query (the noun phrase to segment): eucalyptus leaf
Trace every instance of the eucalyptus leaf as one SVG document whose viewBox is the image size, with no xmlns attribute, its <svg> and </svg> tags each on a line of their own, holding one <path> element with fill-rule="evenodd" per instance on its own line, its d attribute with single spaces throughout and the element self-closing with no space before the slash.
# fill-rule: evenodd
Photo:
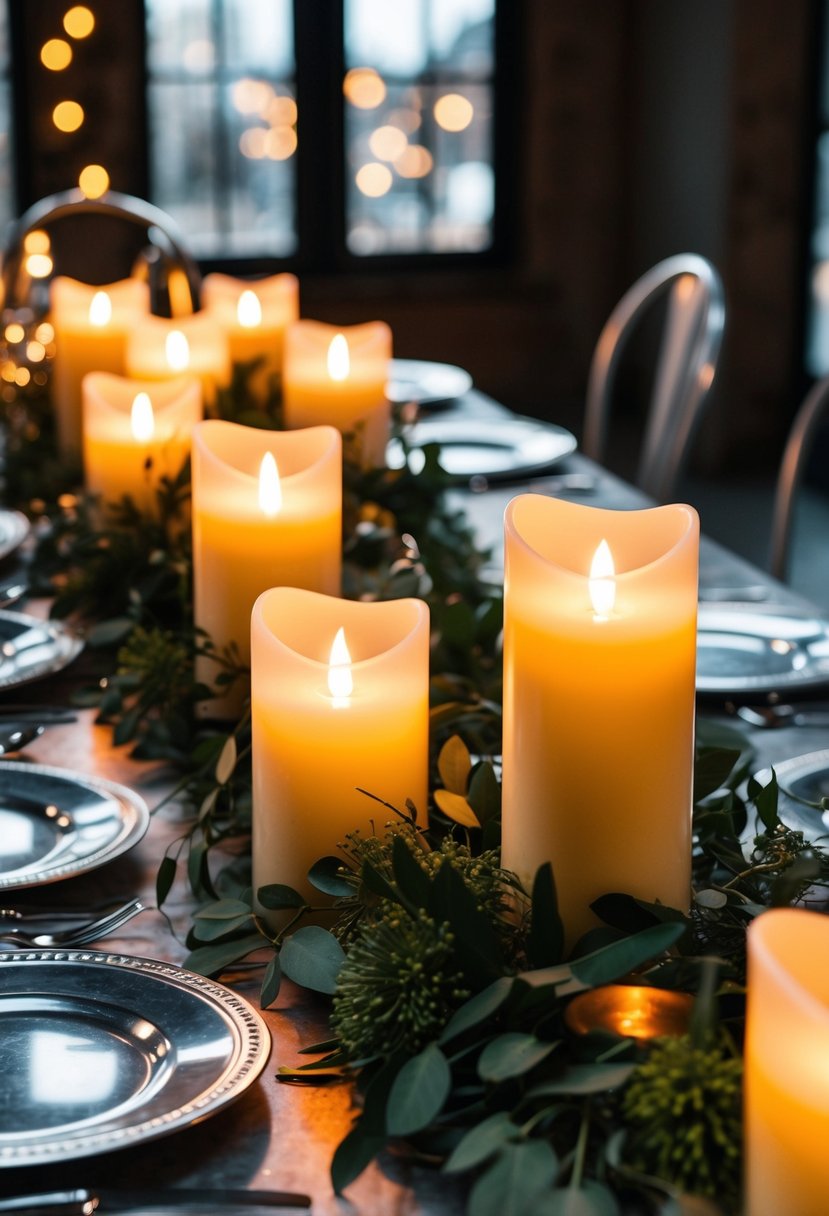
<svg viewBox="0 0 829 1216">
<path fill-rule="evenodd" d="M 251 906 L 240 900 L 227 898 L 218 900 L 199 909 L 195 917 L 196 921 L 215 920 L 230 920 L 235 919 L 242 915 L 251 915 Z"/>
<path fill-rule="evenodd" d="M 474 1028 L 494 1015 L 503 1005 L 513 989 L 512 977 L 502 976 L 468 1000 L 453 1014 L 439 1038 L 439 1043 L 446 1043 Z"/>
<path fill-rule="evenodd" d="M 237 764 L 237 745 L 235 736 L 231 734 L 227 738 L 217 761 L 215 771 L 216 781 L 221 785 L 225 785 L 230 779 Z"/>
<path fill-rule="evenodd" d="M 755 777 L 750 778 L 748 784 L 748 794 L 755 806 L 761 820 L 767 831 L 773 831 L 779 826 L 778 808 L 778 798 L 779 790 L 776 775 L 772 768 L 770 781 L 763 787 Z"/>
<path fill-rule="evenodd" d="M 559 914 L 552 865 L 547 861 L 536 872 L 532 893 L 530 930 L 527 940 L 527 955 L 532 966 L 539 968 L 557 964 L 561 961 L 564 949 L 563 925 Z"/>
<path fill-rule="evenodd" d="M 694 902 L 698 907 L 710 910 L 718 910 L 726 906 L 728 900 L 728 896 L 724 891 L 712 889 L 704 889 L 694 893 Z"/>
<path fill-rule="evenodd" d="M 422 1130 L 439 1115 L 451 1088 L 451 1070 L 445 1056 L 436 1043 L 430 1043 L 425 1049 L 405 1063 L 396 1076 L 388 1097 L 387 1114 L 387 1132 L 393 1136 L 406 1136 Z"/>
<path fill-rule="evenodd" d="M 167 855 L 162 858 L 156 877 L 156 901 L 159 908 L 164 904 L 175 880 L 177 869 L 177 861 L 172 857 Z"/>
<path fill-rule="evenodd" d="M 512 1121 L 508 1112 L 499 1111 L 470 1128 L 458 1143 L 443 1166 L 443 1173 L 462 1172 L 476 1167 L 499 1150 L 505 1143 L 519 1134 L 519 1129 Z"/>
<path fill-rule="evenodd" d="M 356 887 L 341 873 L 343 866 L 342 860 L 335 856 L 326 856 L 317 860 L 308 872 L 308 879 L 312 886 L 323 893 L 335 898 L 346 898 L 353 895 Z"/>
<path fill-rule="evenodd" d="M 115 645 L 121 642 L 136 626 L 135 620 L 129 617 L 117 617 L 102 621 L 89 628 L 86 634 L 86 642 L 91 647 L 105 647 Z"/>
<path fill-rule="evenodd" d="M 210 976 L 218 975 L 234 963 L 267 944 L 264 938 L 257 933 L 228 942 L 199 947 L 191 952 L 184 961 L 184 966 L 200 974 Z"/>
<path fill-rule="evenodd" d="M 257 898 L 262 907 L 272 910 L 295 909 L 305 906 L 306 902 L 304 896 L 293 888 L 284 884 L 268 884 L 259 888 L 257 892 Z"/>
<path fill-rule="evenodd" d="M 263 976 L 260 992 L 260 1004 L 263 1009 L 268 1008 L 277 998 L 281 984 L 281 971 L 279 955 L 275 953 L 273 957 L 268 963 Z"/>
<path fill-rule="evenodd" d="M 501 787 L 495 775 L 492 765 L 489 761 L 483 761 L 476 766 L 468 783 L 467 798 L 469 804 L 482 825 L 501 818 Z"/>
<path fill-rule="evenodd" d="M 252 913 L 249 908 L 245 913 L 229 919 L 225 918 L 214 920 L 197 916 L 194 922 L 193 933 L 198 941 L 204 943 L 213 942 L 231 935 L 251 926 L 252 918 Z"/>
<path fill-rule="evenodd" d="M 285 941 L 281 951 L 281 964 L 283 973 L 302 987 L 328 994 L 336 992 L 338 974 L 346 957 L 342 948 L 332 933 L 319 926 L 310 925 L 299 928 Z"/>
<path fill-rule="evenodd" d="M 420 908 L 428 907 L 431 889 L 431 878 L 424 870 L 402 836 L 395 835 L 392 845 L 392 863 L 395 882 L 400 893 L 413 905 Z"/>
<path fill-rule="evenodd" d="M 449 738 L 440 751 L 438 758 L 438 770 L 442 781 L 447 791 L 465 797 L 467 790 L 467 782 L 472 765 L 471 757 L 466 746 L 458 735 L 454 735 Z"/>
<path fill-rule="evenodd" d="M 535 1206 L 541 1195 L 554 1181 L 558 1172 L 558 1162 L 552 1147 L 547 1140 L 533 1139 L 514 1144 L 506 1144 L 492 1165 L 483 1172 L 472 1187 L 467 1208 L 468 1216 L 527 1216 L 535 1211 Z"/>
<path fill-rule="evenodd" d="M 434 800 L 439 809 L 449 818 L 464 827 L 472 829 L 479 828 L 481 823 L 476 814 L 464 796 L 444 789 L 435 789 L 434 794 Z"/>
<path fill-rule="evenodd" d="M 635 1067 L 634 1063 L 607 1063 L 599 1062 L 588 1064 L 571 1064 L 560 1077 L 542 1082 L 527 1091 L 527 1098 L 533 1098 L 563 1095 L 572 1095 L 585 1096 L 616 1089 L 626 1081 Z"/>
<path fill-rule="evenodd" d="M 516 1032 L 507 1032 L 490 1041 L 482 1051 L 478 1064 L 478 1073 L 482 1080 L 495 1083 L 514 1077 L 520 1076 L 529 1071 L 546 1058 L 557 1047 L 557 1043 L 538 1039 L 535 1035 Z"/>
<path fill-rule="evenodd" d="M 358 1177 L 384 1147 L 386 1140 L 385 1135 L 367 1132 L 360 1119 L 335 1150 L 331 1166 L 331 1179 L 336 1194 L 342 1194 L 346 1187 Z"/>
<path fill-rule="evenodd" d="M 579 1187 L 558 1188 L 541 1197 L 535 1208 L 533 1216 L 621 1216 L 622 1211 L 614 1194 L 605 1184 L 592 1180 L 587 1180 Z"/>
<path fill-rule="evenodd" d="M 613 943 L 594 953 L 572 961 L 570 965 L 576 985 L 570 985 L 560 990 L 563 995 L 576 990 L 576 986 L 592 987 L 611 982 L 657 957 L 676 944 L 686 931 L 683 923 L 667 922 L 651 926 L 632 936 Z"/>
<path fill-rule="evenodd" d="M 715 791 L 725 786 L 741 754 L 740 750 L 734 749 L 701 747 L 697 751 L 694 767 L 694 788 L 693 793 L 694 801 L 698 802 Z"/>
</svg>

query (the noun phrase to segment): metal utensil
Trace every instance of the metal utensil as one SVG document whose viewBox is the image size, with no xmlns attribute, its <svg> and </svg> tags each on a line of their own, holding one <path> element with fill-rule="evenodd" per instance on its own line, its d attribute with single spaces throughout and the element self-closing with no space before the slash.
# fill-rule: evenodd
<svg viewBox="0 0 829 1216">
<path fill-rule="evenodd" d="M 18 949 L 50 948 L 62 946 L 80 946 L 97 940 L 110 934 L 144 910 L 144 904 L 138 899 L 133 899 L 113 911 L 90 922 L 51 932 L 32 933 L 16 925 L 0 929 L 0 945 L 8 945 Z"/>
<path fill-rule="evenodd" d="M 163 1212 L 188 1210 L 205 1214 L 212 1212 L 237 1213 L 245 1209 L 265 1209 L 289 1207 L 307 1209 L 311 1206 L 310 1196 L 292 1192 L 214 1188 L 171 1188 L 161 1189 L 79 1188 L 74 1190 L 18 1196 L 0 1200 L 0 1213 L 27 1213 L 42 1216 L 52 1212 L 57 1216 L 90 1216 L 94 1213 L 145 1211 Z"/>
<path fill-rule="evenodd" d="M 0 721 L 0 756 L 19 751 L 29 743 L 44 733 L 45 727 L 42 723 L 12 721 L 6 722 Z"/>
<path fill-rule="evenodd" d="M 798 726 L 829 727 L 829 710 L 785 704 L 775 705 L 745 705 L 737 707 L 735 712 L 738 717 L 755 728 L 770 729 Z"/>
</svg>

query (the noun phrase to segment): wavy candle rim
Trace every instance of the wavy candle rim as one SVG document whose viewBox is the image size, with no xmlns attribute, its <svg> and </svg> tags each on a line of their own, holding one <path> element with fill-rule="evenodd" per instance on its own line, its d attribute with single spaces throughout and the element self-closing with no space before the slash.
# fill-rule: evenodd
<svg viewBox="0 0 829 1216">
<path fill-rule="evenodd" d="M 321 593 L 290 587 L 274 587 L 262 593 L 254 603 L 251 618 L 252 631 L 260 633 L 272 648 L 288 655 L 326 680 L 330 665 L 331 633 L 322 632 L 320 657 L 309 655 L 274 631 L 274 615 L 284 612 L 287 619 L 296 619 L 294 614 L 302 609 L 323 612 L 328 611 L 337 618 L 349 638 L 352 671 L 356 681 L 358 673 L 388 662 L 396 653 L 404 651 L 414 644 L 418 634 L 424 627 L 428 632 L 430 613 L 425 601 L 412 597 L 386 601 L 356 601 L 327 596 Z M 363 635 L 358 622 L 365 622 L 366 616 L 398 618 L 404 614 L 408 617 L 402 635 L 384 645 L 373 654 L 361 658 L 355 657 L 355 638 Z M 374 631 L 372 637 L 377 638 L 378 631 Z M 324 602 L 331 603 L 327 610 Z"/>
<path fill-rule="evenodd" d="M 69 276 L 59 275 L 52 280 L 49 290 L 50 311 L 59 313 L 63 310 L 79 310 L 78 314 L 69 319 L 70 328 L 79 328 L 94 334 L 104 332 L 135 319 L 136 314 L 143 320 L 145 316 L 150 316 L 150 295 L 148 283 L 136 278 L 127 278 L 99 285 L 89 284 Z M 104 326 L 91 323 L 89 317 L 90 304 L 95 295 L 102 292 L 109 297 L 111 308 L 110 318 Z"/>
<path fill-rule="evenodd" d="M 588 581 L 590 552 L 584 569 L 573 569 L 529 541 L 519 525 L 516 516 L 529 509 L 549 514 L 551 524 L 568 518 L 583 520 L 588 512 L 594 514 L 596 544 L 605 537 L 614 555 L 617 589 L 641 577 L 649 577 L 663 565 L 676 559 L 677 553 L 693 544 L 699 530 L 699 519 L 695 508 L 685 503 L 667 504 L 637 510 L 621 511 L 572 503 L 541 494 L 523 494 L 513 498 L 506 507 L 504 519 L 506 550 L 514 546 L 539 568 L 556 572 L 554 576 L 580 583 Z M 662 521 L 671 517 L 684 518 L 684 523 L 671 542 L 647 561 L 620 570 L 618 557 L 620 542 L 617 538 L 630 529 L 622 521 L 633 521 L 632 526 L 645 532 L 656 516 Z"/>
<path fill-rule="evenodd" d="M 814 967 L 801 967 L 784 964 L 785 946 L 789 945 L 792 929 L 796 929 L 801 944 L 804 934 L 820 937 L 819 941 L 810 943 L 810 957 L 814 963 L 815 950 L 825 950 L 829 940 L 829 920 L 824 920 L 824 914 L 801 908 L 774 908 L 756 918 L 749 927 L 748 935 L 749 951 L 749 967 L 752 960 L 761 966 L 783 996 L 785 1001 L 805 1014 L 811 1021 L 824 1024 L 829 1034 L 829 993 L 824 1001 L 806 985 L 807 978 L 814 981 Z M 782 935 L 785 939 L 783 943 L 778 940 Z"/>
<path fill-rule="evenodd" d="M 143 391 L 150 397 L 154 410 L 162 410 L 182 398 L 186 399 L 191 396 L 201 398 L 201 382 L 194 375 L 183 375 L 163 381 L 136 379 L 102 371 L 88 372 L 82 379 L 82 388 L 93 395 L 99 405 L 116 414 L 129 413 L 133 395 Z M 113 400 L 110 394 L 124 392 L 123 405 Z"/>
<path fill-rule="evenodd" d="M 338 455 L 342 448 L 342 436 L 334 426 L 323 425 L 292 431 L 267 431 L 220 419 L 207 419 L 194 426 L 192 439 L 194 451 L 197 447 L 199 458 L 205 466 L 217 471 L 226 482 L 235 483 L 238 489 L 246 494 L 254 494 L 258 501 L 259 473 L 263 441 L 267 446 L 267 450 L 284 449 L 281 457 L 278 450 L 272 452 L 276 460 L 281 488 L 301 485 L 316 476 L 319 466 Z M 251 468 L 249 472 L 228 461 L 221 450 L 224 446 L 223 437 L 249 445 Z M 285 471 L 285 455 L 290 458 L 310 445 L 315 449 L 311 462 L 292 472 Z M 220 450 L 213 446 L 213 439 Z"/>
<path fill-rule="evenodd" d="M 255 291 L 263 308 L 263 320 L 267 323 L 268 306 L 293 305 L 298 300 L 299 280 L 297 276 L 287 272 L 256 278 L 242 279 L 216 271 L 205 276 L 202 286 L 202 297 L 205 309 L 226 312 L 228 318 L 235 317 L 238 297 L 246 290 Z"/>
<path fill-rule="evenodd" d="M 350 363 L 350 377 L 356 373 L 363 358 L 372 359 L 387 346 L 391 357 L 392 334 L 391 327 L 381 319 L 351 325 L 337 325 L 308 318 L 302 318 L 288 325 L 285 334 L 285 344 L 286 356 L 308 352 L 327 354 L 331 341 L 338 335 L 344 336 L 348 344 Z"/>
</svg>

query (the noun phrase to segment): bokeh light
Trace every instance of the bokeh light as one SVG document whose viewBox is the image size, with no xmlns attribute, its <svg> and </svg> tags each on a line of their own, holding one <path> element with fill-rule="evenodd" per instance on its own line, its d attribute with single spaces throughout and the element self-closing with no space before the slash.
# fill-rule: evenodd
<svg viewBox="0 0 829 1216">
<path fill-rule="evenodd" d="M 40 57 L 43 66 L 52 71 L 62 71 L 72 62 L 73 52 L 69 43 L 62 39 L 50 39 L 41 46 Z"/>
<path fill-rule="evenodd" d="M 95 18 L 90 9 L 85 6 L 74 6 L 65 13 L 63 20 L 63 28 L 69 36 L 78 39 L 87 38 L 95 28 Z"/>
<path fill-rule="evenodd" d="M 407 145 L 407 138 L 404 132 L 392 125 L 385 125 L 374 129 L 369 138 L 369 146 L 372 153 L 378 160 L 389 161 L 396 161 L 403 153 Z"/>
<path fill-rule="evenodd" d="M 370 162 L 360 168 L 355 177 L 356 184 L 361 193 L 368 197 L 377 198 L 387 193 L 393 184 L 392 172 L 384 165 L 377 162 Z"/>
<path fill-rule="evenodd" d="M 443 94 L 435 103 L 434 108 L 435 119 L 440 127 L 449 132 L 459 132 L 469 126 L 474 116 L 474 107 L 468 99 L 460 94 L 454 93 Z"/>
<path fill-rule="evenodd" d="M 88 199 L 97 199 L 108 191 L 110 184 L 110 178 L 108 172 L 103 166 L 96 164 L 91 164 L 84 167 L 79 176 L 78 183 L 81 190 Z"/>
<path fill-rule="evenodd" d="M 50 252 L 51 244 L 49 235 L 44 229 L 33 229 L 24 236 L 23 245 L 25 254 L 43 254 Z"/>
<path fill-rule="evenodd" d="M 411 179 L 421 178 L 429 174 L 433 167 L 433 158 L 429 150 L 420 145 L 408 145 L 394 162 L 394 168 L 401 177 Z"/>
<path fill-rule="evenodd" d="M 85 115 L 82 106 L 77 102 L 70 100 L 65 100 L 60 102 L 54 107 L 52 116 L 54 124 L 60 131 L 70 133 L 78 130 L 83 123 Z"/>
<path fill-rule="evenodd" d="M 31 254 L 26 258 L 25 265 L 27 273 L 33 278 L 38 279 L 44 279 L 51 275 L 53 268 L 53 262 L 51 257 L 46 254 Z"/>
<path fill-rule="evenodd" d="M 344 94 L 349 103 L 360 109 L 373 109 L 380 105 L 386 98 L 386 84 L 374 68 L 361 68 L 350 69 L 346 74 L 343 85 Z"/>
</svg>

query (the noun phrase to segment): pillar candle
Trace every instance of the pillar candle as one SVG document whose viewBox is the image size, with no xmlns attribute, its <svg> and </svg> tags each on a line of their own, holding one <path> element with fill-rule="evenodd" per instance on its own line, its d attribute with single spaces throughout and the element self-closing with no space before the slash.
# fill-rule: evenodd
<svg viewBox="0 0 829 1216">
<path fill-rule="evenodd" d="M 235 364 L 261 360 L 261 364 L 247 381 L 252 395 L 259 404 L 266 400 L 273 384 L 277 383 L 282 371 L 284 336 L 287 326 L 297 320 L 299 315 L 299 284 L 296 276 L 285 273 L 258 280 L 245 280 L 214 272 L 205 277 L 202 289 L 202 299 L 205 310 L 219 322 L 228 337 L 231 361 Z"/>
<path fill-rule="evenodd" d="M 314 898 L 305 875 L 317 858 L 334 853 L 346 832 L 358 829 L 371 836 L 373 822 L 381 825 L 393 815 L 359 790 L 365 790 L 404 811 L 408 798 L 417 806 L 419 823 L 427 824 L 429 617 L 427 604 L 415 598 L 376 603 L 347 601 L 284 587 L 267 591 L 257 600 L 252 617 L 253 890 L 270 883 L 286 883 Z"/>
<path fill-rule="evenodd" d="M 829 1191 L 829 973 L 825 961 L 829 947 L 829 920 L 825 915 L 801 909 L 781 908 L 764 913 L 753 921 L 748 931 L 748 991 L 745 1057 L 746 1216 L 825 1216 Z"/>
<path fill-rule="evenodd" d="M 699 519 L 691 507 L 675 505 L 634 512 L 603 511 L 537 495 L 523 495 L 511 501 L 506 511 L 502 860 L 528 887 L 542 862 L 552 863 L 568 943 L 597 923 L 589 903 L 606 892 L 619 892 L 685 909 L 690 899 L 691 824 Z"/>
<path fill-rule="evenodd" d="M 215 318 L 203 311 L 183 316 L 165 318 L 153 315 L 144 318 L 130 333 L 126 351 L 126 373 L 133 378 L 155 381 L 164 380 L 185 374 L 198 377 L 202 381 L 204 403 L 208 408 L 215 403 L 217 389 L 228 385 L 230 380 L 230 358 L 228 338 Z"/>
<path fill-rule="evenodd" d="M 334 427 L 317 427 L 295 432 L 266 431 L 216 419 L 200 423 L 193 432 L 192 501 L 195 624 L 208 633 L 219 651 L 233 644 L 243 665 L 250 660 L 250 614 L 257 596 L 269 587 L 289 585 L 337 596 L 341 592 L 342 504 L 341 437 Z M 197 679 L 211 683 L 219 669 L 207 658 L 197 664 Z M 239 708 L 238 695 L 210 705 L 210 713 L 233 713 Z"/>
<path fill-rule="evenodd" d="M 189 455 L 192 429 L 202 417 L 202 394 L 200 381 L 193 377 L 182 377 L 165 382 L 138 381 L 104 372 L 86 374 L 83 381 L 83 449 L 85 484 L 88 491 L 109 502 L 117 501 L 128 494 L 140 508 L 152 510 L 155 503 L 155 491 L 162 477 L 175 478 Z"/>
<path fill-rule="evenodd" d="M 104 371 L 121 375 L 125 373 L 126 344 L 130 330 L 150 311 L 149 285 L 136 279 L 128 279 L 97 287 L 60 275 L 52 281 L 50 292 L 50 306 L 56 345 L 52 374 L 52 398 L 55 410 L 58 447 L 65 460 L 80 457 L 82 444 L 81 407 L 81 383 L 87 372 Z"/>
<path fill-rule="evenodd" d="M 301 320 L 288 327 L 285 337 L 283 376 L 283 404 L 285 424 L 290 428 L 326 423 L 336 426 L 343 434 L 352 435 L 359 459 L 366 466 L 381 467 L 385 465 L 390 426 L 390 407 L 386 394 L 392 348 L 391 330 L 381 321 L 341 328 L 315 321 Z"/>
</svg>

